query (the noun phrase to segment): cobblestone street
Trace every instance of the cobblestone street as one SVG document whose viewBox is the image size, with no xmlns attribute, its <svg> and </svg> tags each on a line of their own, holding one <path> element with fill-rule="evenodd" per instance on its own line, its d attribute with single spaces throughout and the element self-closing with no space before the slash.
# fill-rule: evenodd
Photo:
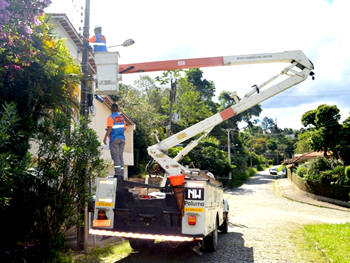
<svg viewBox="0 0 350 263">
<path fill-rule="evenodd" d="M 309 262 L 307 259 L 301 258 L 295 252 L 295 248 L 290 239 L 291 232 L 305 224 L 314 223 L 339 223 L 350 222 L 350 213 L 333 209 L 323 208 L 301 203 L 288 200 L 275 194 L 273 190 L 273 179 L 265 172 L 261 172 L 260 174 L 252 178 L 244 185 L 240 188 L 229 193 L 230 206 L 230 219 L 232 226 L 232 231 L 243 234 L 245 247 L 253 247 L 253 262 Z"/>
<path fill-rule="evenodd" d="M 197 255 L 187 247 L 168 250 L 162 249 L 162 246 L 156 246 L 152 252 L 132 254 L 117 262 L 189 262 L 193 263 L 200 262 L 202 263 L 207 262 L 235 262 L 239 263 L 252 262 L 264 263 L 271 262 L 289 262 L 293 263 L 310 262 L 296 251 L 294 244 L 291 240 L 291 233 L 305 224 L 314 223 L 339 223 L 350 222 L 350 213 L 346 211 L 319 207 L 293 201 L 284 198 L 279 195 L 274 183 L 275 179 L 266 172 L 262 172 L 247 181 L 242 187 L 226 192 L 226 197 L 229 201 L 230 209 L 230 218 L 229 233 L 219 235 L 219 242 L 217 251 L 214 253 L 206 253 L 201 256 Z"/>
</svg>

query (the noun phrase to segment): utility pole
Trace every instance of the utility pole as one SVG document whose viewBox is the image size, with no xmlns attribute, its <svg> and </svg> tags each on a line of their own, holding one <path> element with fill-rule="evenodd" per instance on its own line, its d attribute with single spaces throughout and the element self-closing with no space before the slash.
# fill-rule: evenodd
<svg viewBox="0 0 350 263">
<path fill-rule="evenodd" d="M 173 104 L 175 100 L 176 94 L 176 79 L 173 81 L 172 77 L 170 80 L 170 102 L 169 117 L 168 124 L 167 137 L 170 137 L 171 130 L 171 126 L 173 115 L 172 110 L 173 112 Z"/>
<path fill-rule="evenodd" d="M 89 38 L 89 31 L 90 9 L 90 0 L 86 0 L 85 7 L 84 27 L 83 28 L 83 37 L 82 58 L 82 64 L 81 62 L 82 72 L 83 76 L 81 82 L 81 93 L 80 110 L 80 114 L 83 116 L 88 116 L 87 98 L 88 90 L 88 75 L 89 77 L 88 67 L 89 44 L 88 40 Z"/>
<path fill-rule="evenodd" d="M 85 3 L 84 26 L 83 29 L 83 40 L 82 57 L 82 61 L 81 65 L 82 69 L 81 90 L 80 113 L 81 116 L 88 117 L 89 114 L 88 109 L 88 85 L 89 73 L 88 66 L 89 44 L 88 40 L 89 38 L 89 31 L 90 9 L 90 0 L 86 0 Z M 84 217 L 84 225 L 78 229 L 77 234 L 77 245 L 80 250 L 84 249 L 86 252 L 88 249 L 88 235 L 89 227 L 88 204 L 84 199 L 83 211 L 78 211 L 83 213 Z M 84 173 L 83 184 L 84 191 L 87 191 L 88 186 L 87 173 L 87 163 L 85 164 L 86 169 Z M 85 199 L 85 195 L 79 197 Z M 88 127 L 83 127 L 84 130 Z"/>
<path fill-rule="evenodd" d="M 231 154 L 230 139 L 230 132 L 235 130 L 233 129 L 227 128 L 229 129 L 223 129 L 227 132 L 228 148 L 228 157 L 229 163 L 231 166 Z M 232 180 L 232 173 L 230 170 L 229 175 L 229 180 Z"/>
<path fill-rule="evenodd" d="M 249 150 L 250 160 L 250 167 L 252 167 L 252 148 L 253 147 L 249 146 Z"/>
</svg>

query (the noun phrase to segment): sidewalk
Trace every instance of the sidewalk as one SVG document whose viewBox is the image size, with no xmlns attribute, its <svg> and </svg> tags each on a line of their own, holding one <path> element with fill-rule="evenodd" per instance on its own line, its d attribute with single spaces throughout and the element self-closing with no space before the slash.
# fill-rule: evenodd
<svg viewBox="0 0 350 263">
<path fill-rule="evenodd" d="M 88 240 L 88 245 L 89 249 L 91 249 L 97 247 L 104 247 L 106 246 L 118 244 L 122 242 L 122 238 L 118 237 L 102 236 L 89 235 Z M 69 249 L 77 250 L 77 242 L 76 235 L 73 235 L 66 237 L 66 248 L 71 248 Z"/>
<path fill-rule="evenodd" d="M 333 209 L 350 212 L 350 203 L 316 195 L 302 191 L 290 182 L 289 178 L 284 178 L 276 180 L 276 185 L 278 185 L 282 196 L 288 199 L 316 206 Z"/>
</svg>

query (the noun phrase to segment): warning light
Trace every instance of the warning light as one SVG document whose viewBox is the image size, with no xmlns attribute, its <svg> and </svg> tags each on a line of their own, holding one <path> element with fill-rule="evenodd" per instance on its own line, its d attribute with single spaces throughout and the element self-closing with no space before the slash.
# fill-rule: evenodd
<svg viewBox="0 0 350 263">
<path fill-rule="evenodd" d="M 106 211 L 101 209 L 99 210 L 98 211 L 97 219 L 102 220 L 108 219 L 106 215 Z"/>
<path fill-rule="evenodd" d="M 150 196 L 148 195 L 139 195 L 139 199 L 150 199 Z"/>
<path fill-rule="evenodd" d="M 188 215 L 188 224 L 191 225 L 195 225 L 196 223 L 196 216 L 194 215 Z"/>
</svg>

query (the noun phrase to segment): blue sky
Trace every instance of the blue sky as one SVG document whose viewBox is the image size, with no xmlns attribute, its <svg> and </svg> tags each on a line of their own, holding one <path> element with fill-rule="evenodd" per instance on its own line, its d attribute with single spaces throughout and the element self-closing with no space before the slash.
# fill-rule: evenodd
<svg viewBox="0 0 350 263">
<path fill-rule="evenodd" d="M 90 22 L 91 32 L 94 25 L 98 24 L 103 26 L 103 31 L 109 46 L 118 44 L 131 37 L 137 43 L 127 48 L 120 48 L 120 63 L 141 62 L 172 59 L 278 52 L 289 50 L 302 50 L 315 66 L 316 79 L 312 82 L 311 78 L 281 94 L 270 99 L 262 104 L 263 110 L 261 118 L 265 116 L 278 120 L 279 127 L 301 128 L 300 118 L 303 113 L 323 103 L 339 106 L 344 119 L 350 114 L 350 36 L 348 28 L 350 24 L 350 1 L 346 0 L 263 0 L 247 0 L 243 1 L 233 0 L 179 0 L 175 1 L 153 0 L 130 0 L 126 1 L 116 0 L 91 0 L 91 18 Z M 205 78 L 214 81 L 218 95 L 223 90 L 232 91 L 236 90 L 241 97 L 248 92 L 252 85 L 261 83 L 276 74 L 282 69 L 279 65 L 275 66 L 259 65 L 260 66 L 225 67 L 207 68 L 203 69 Z M 80 15 L 84 0 L 53 0 L 53 4 L 47 12 L 66 12 L 74 24 L 81 27 Z M 130 84 L 139 76 L 133 75 L 123 76 L 123 83 Z"/>
</svg>

